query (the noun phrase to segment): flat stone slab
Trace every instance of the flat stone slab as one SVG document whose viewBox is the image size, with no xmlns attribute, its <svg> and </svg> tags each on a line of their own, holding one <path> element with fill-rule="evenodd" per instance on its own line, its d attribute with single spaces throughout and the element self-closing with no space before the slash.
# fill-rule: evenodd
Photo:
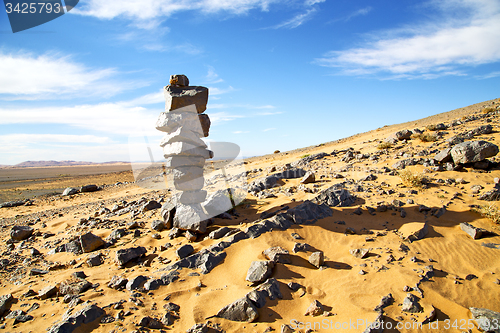
<svg viewBox="0 0 500 333">
<path fill-rule="evenodd" d="M 468 223 L 464 222 L 459 224 L 461 225 L 460 226 L 461 230 L 465 231 L 472 239 L 479 239 L 488 231 L 484 230 L 486 229 L 478 228 Z"/>
<path fill-rule="evenodd" d="M 171 85 L 164 88 L 165 106 L 165 111 L 172 111 L 181 109 L 184 110 L 189 109 L 191 112 L 202 113 L 206 110 L 206 106 L 208 101 L 208 96 L 209 92 L 208 88 L 200 86 L 181 86 Z"/>
</svg>

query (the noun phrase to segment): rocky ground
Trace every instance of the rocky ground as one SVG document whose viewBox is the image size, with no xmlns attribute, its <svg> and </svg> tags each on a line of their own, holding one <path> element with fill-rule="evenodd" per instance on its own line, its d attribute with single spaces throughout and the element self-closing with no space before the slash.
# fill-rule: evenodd
<svg viewBox="0 0 500 333">
<path fill-rule="evenodd" d="M 0 328 L 8 332 L 130 332 L 134 331 L 197 332 L 326 332 L 336 330 L 348 332 L 479 332 L 488 323 L 498 332 L 500 305 L 500 233 L 496 208 L 500 195 L 498 154 L 500 103 L 497 99 L 410 123 L 389 126 L 330 143 L 246 160 L 244 164 L 248 195 L 236 208 L 216 217 L 204 232 L 176 230 L 164 219 L 171 196 L 169 190 L 149 190 L 134 183 L 129 174 L 121 183 L 111 176 L 106 186 L 84 186 L 61 194 L 1 204 L 0 311 Z M 206 180 L 209 191 L 224 185 L 223 179 L 213 177 Z"/>
</svg>

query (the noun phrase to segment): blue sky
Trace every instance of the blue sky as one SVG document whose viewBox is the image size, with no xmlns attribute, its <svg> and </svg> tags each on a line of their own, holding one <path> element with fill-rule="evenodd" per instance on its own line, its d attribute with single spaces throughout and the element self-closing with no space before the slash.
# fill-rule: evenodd
<svg viewBox="0 0 500 333">
<path fill-rule="evenodd" d="M 154 129 L 155 120 L 165 107 L 161 89 L 168 84 L 169 74 L 186 74 L 192 85 L 202 85 L 211 88 L 207 112 L 212 120 L 209 140 L 232 142 L 239 145 L 245 157 L 298 148 L 330 141 L 386 125 L 415 119 L 499 97 L 500 77 L 500 0 L 363 1 L 359 0 L 197 0 L 187 1 L 161 0 L 146 2 L 135 0 L 106 1 L 98 0 L 81 0 L 77 7 L 65 15 L 40 26 L 13 34 L 5 11 L 0 9 L 0 164 L 14 164 L 28 160 L 80 160 L 97 162 L 147 159 L 146 145 L 153 147 L 156 160 L 162 158 L 158 144 L 162 135 Z"/>
</svg>

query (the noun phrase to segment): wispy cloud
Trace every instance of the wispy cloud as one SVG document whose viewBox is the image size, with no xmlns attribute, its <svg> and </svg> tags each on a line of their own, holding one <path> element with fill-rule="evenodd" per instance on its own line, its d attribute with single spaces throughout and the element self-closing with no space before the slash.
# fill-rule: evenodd
<svg viewBox="0 0 500 333">
<path fill-rule="evenodd" d="M 274 130 L 276 130 L 276 128 L 265 128 L 267 129 L 263 129 L 262 132 L 266 132 Z"/>
<path fill-rule="evenodd" d="M 205 79 L 207 84 L 214 84 L 223 82 L 224 80 L 221 78 L 219 76 L 216 72 L 213 66 L 208 66 L 208 72 Z"/>
<path fill-rule="evenodd" d="M 208 14 L 215 13 L 226 13 L 235 15 L 239 15 L 247 13 L 251 10 L 256 9 L 263 11 L 268 11 L 270 5 L 276 3 L 283 2 L 283 0 L 199 0 L 186 1 L 160 0 L 151 2 L 146 5 L 135 0 L 105 1 L 97 0 L 87 0 L 69 13 L 96 17 L 100 19 L 112 19 L 120 17 L 132 21 L 135 26 L 139 28 L 151 30 L 157 27 L 166 19 L 175 13 L 187 11 L 197 11 Z"/>
<path fill-rule="evenodd" d="M 77 135 L 55 134 L 20 134 L 14 134 L 0 135 L 0 144 L 3 145 L 14 143 L 17 145 L 22 145 L 46 143 L 109 143 L 113 141 L 107 137 L 103 137 L 92 135 Z"/>
<path fill-rule="evenodd" d="M 430 3 L 443 12 L 431 22 L 422 23 L 413 27 L 401 28 L 385 32 L 382 37 L 373 37 L 364 46 L 340 51 L 332 51 L 315 60 L 317 64 L 328 67 L 338 68 L 340 74 L 351 75 L 365 75 L 382 74 L 394 78 L 433 78 L 449 75 L 464 75 L 463 69 L 467 67 L 496 62 L 500 61 L 500 2 L 496 0 L 435 0 Z"/>
<path fill-rule="evenodd" d="M 145 83 L 138 81 L 134 83 L 113 79 L 118 73 L 116 69 L 112 68 L 97 69 L 88 67 L 72 60 L 70 56 L 65 56 L 55 53 L 51 53 L 40 55 L 35 55 L 27 52 L 7 53 L 0 51 L 0 94 L 0 98 L 13 100 L 18 99 L 38 99 L 69 98 L 77 95 L 94 95 L 110 97 L 123 91 L 145 85 Z"/>
<path fill-rule="evenodd" d="M 223 94 L 228 93 L 235 90 L 232 86 L 227 87 L 229 88 L 221 88 L 213 87 L 209 87 L 208 86 L 210 95 L 219 95 Z"/>
<path fill-rule="evenodd" d="M 250 133 L 250 131 L 234 131 L 231 133 L 236 134 L 243 134 Z"/>
<path fill-rule="evenodd" d="M 367 7 L 362 8 L 355 11 L 343 17 L 337 18 L 332 20 L 326 23 L 332 23 L 341 21 L 342 22 L 347 22 L 356 17 L 360 16 L 364 16 L 368 14 L 372 11 L 373 8 L 371 6 L 367 6 Z"/>
<path fill-rule="evenodd" d="M 280 28 L 292 29 L 296 28 L 300 26 L 307 21 L 310 20 L 313 15 L 317 10 L 316 8 L 311 8 L 306 11 L 306 12 L 299 14 L 292 18 L 288 20 L 276 25 L 270 28 L 275 29 L 282 29 Z"/>
<path fill-rule="evenodd" d="M 120 103 L 103 103 L 94 105 L 80 105 L 72 107 L 54 107 L 32 108 L 0 108 L 0 125 L 23 124 L 37 124 L 41 126 L 48 124 L 63 124 L 77 128 L 113 134 L 129 135 L 135 133 L 139 134 L 143 132 L 156 132 L 154 125 L 161 110 L 148 110 L 142 107 L 121 105 Z"/>
<path fill-rule="evenodd" d="M 483 75 L 475 76 L 475 78 L 480 79 L 488 79 L 498 77 L 500 77 L 500 71 L 496 71 Z"/>
</svg>

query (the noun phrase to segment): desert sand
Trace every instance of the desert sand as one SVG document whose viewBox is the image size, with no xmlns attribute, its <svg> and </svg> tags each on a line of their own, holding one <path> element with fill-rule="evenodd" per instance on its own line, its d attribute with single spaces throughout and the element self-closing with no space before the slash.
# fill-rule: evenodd
<svg viewBox="0 0 500 333">
<path fill-rule="evenodd" d="M 215 218 L 206 233 L 191 242 L 182 235 L 171 239 L 168 230 L 151 230 L 151 222 L 162 219 L 160 208 L 139 212 L 133 218 L 130 212 L 122 215 L 109 214 L 115 204 L 158 202 L 169 199 L 170 191 L 143 188 L 136 185 L 131 171 L 91 175 L 68 175 L 63 178 L 49 178 L 2 189 L 6 197 L 16 200 L 42 189 L 58 190 L 92 184 L 103 186 L 99 191 L 66 196 L 56 195 L 35 196 L 28 205 L 0 209 L 1 238 L 0 295 L 12 294 L 14 300 L 5 310 L 0 325 L 7 332 L 44 332 L 80 310 L 93 304 L 104 311 L 94 320 L 77 328 L 75 332 L 118 332 L 147 331 L 185 332 L 197 324 L 210 322 L 211 326 L 227 332 L 286 332 L 285 324 L 296 332 L 365 332 L 366 323 L 376 320 L 378 313 L 373 309 L 390 293 L 394 300 L 383 309 L 383 321 L 393 327 L 383 332 L 472 332 L 480 332 L 469 307 L 484 308 L 500 313 L 500 248 L 488 247 L 483 244 L 500 244 L 500 226 L 475 211 L 472 206 L 498 206 L 496 201 L 479 200 L 481 195 L 493 189 L 500 169 L 480 170 L 467 166 L 459 171 L 434 171 L 433 166 L 415 165 L 403 169 L 428 179 L 423 185 L 404 185 L 394 163 L 411 158 L 431 158 L 447 147 L 446 140 L 455 135 L 487 124 L 492 125 L 494 132 L 472 138 L 498 144 L 500 111 L 484 113 L 486 107 L 500 106 L 500 98 L 412 122 L 389 126 L 321 145 L 247 159 L 244 164 L 249 182 L 286 169 L 286 164 L 320 153 L 327 153 L 323 157 L 297 166 L 315 174 L 315 182 L 301 185 L 301 178 L 280 180 L 279 186 L 265 191 L 268 195 L 248 195 L 228 219 Z M 325 189 L 341 183 L 357 200 L 348 207 L 330 207 L 333 214 L 310 224 L 294 224 L 286 230 L 274 229 L 255 238 L 243 239 L 224 249 L 225 259 L 205 275 L 198 269 L 180 268 L 178 280 L 149 291 L 140 287 L 136 290 L 116 289 L 107 286 L 114 276 L 122 276 L 130 280 L 138 276 L 159 277 L 167 266 L 179 261 L 175 251 L 185 244 L 191 244 L 197 253 L 230 238 L 210 239 L 206 235 L 221 227 L 243 230 L 260 223 L 262 214 L 280 209 L 284 213 L 315 197 Z M 253 322 L 240 322 L 214 317 L 223 307 L 243 297 L 255 288 L 245 279 L 252 261 L 266 260 L 263 251 L 276 245 L 288 251 L 290 263 L 276 263 L 270 276 L 278 282 L 282 298 L 268 299 Z M 50 251 L 88 232 L 105 239 L 119 227 L 129 232 L 115 243 L 81 254 Z M 419 129 L 440 123 L 449 125 L 457 119 L 461 123 L 439 131 L 424 131 L 433 134 L 440 133 L 436 142 L 423 142 L 417 138 L 400 141 L 385 149 L 379 149 L 380 143 L 397 131 Z M 64 303 L 74 297 L 62 295 L 61 286 L 77 279 L 71 275 L 82 270 L 91 287 L 77 295 L 81 302 Z M 167 312 L 164 306 L 170 302 L 179 306 L 172 324 L 156 328 L 146 328 L 139 325 L 147 316 L 161 321 Z M 115 260 L 117 250 L 143 246 L 147 253 L 121 267 Z M 10 241 L 13 225 L 32 226 L 34 235 L 22 241 Z M 473 239 L 459 227 L 463 221 L 491 232 L 480 239 Z M 415 313 L 403 311 L 402 305 L 409 292 L 416 296 L 421 310 Z M 412 242 L 404 241 L 404 237 L 421 228 L 426 221 L 429 231 L 423 238 Z M 315 299 L 325 307 L 319 316 L 305 316 L 306 310 Z M 308 262 L 309 256 L 316 251 L 324 252 L 324 264 L 319 269 Z M 101 254 L 102 264 L 90 268 L 86 261 L 89 255 Z M 49 286 L 56 287 L 53 296 L 42 300 L 39 292 Z M 349 250 L 368 249 L 367 257 L 357 259 Z M 32 319 L 18 323 L 16 310 L 21 310 Z M 292 252 L 297 242 L 309 244 L 307 251 Z M 350 147 L 359 158 L 342 161 Z M 295 292 L 287 286 L 292 281 L 301 287 Z M 431 321 L 418 327 L 434 311 Z M 491 162 L 497 162 L 499 157 L 490 157 Z M 41 253 L 33 256 L 32 247 Z M 443 207 L 441 214 L 431 214 Z M 470 188 L 481 184 L 479 191 Z M 433 210 L 424 212 L 421 205 Z M 402 252 L 402 244 L 409 248 Z M 402 217 L 401 207 L 407 215 Z"/>
</svg>

